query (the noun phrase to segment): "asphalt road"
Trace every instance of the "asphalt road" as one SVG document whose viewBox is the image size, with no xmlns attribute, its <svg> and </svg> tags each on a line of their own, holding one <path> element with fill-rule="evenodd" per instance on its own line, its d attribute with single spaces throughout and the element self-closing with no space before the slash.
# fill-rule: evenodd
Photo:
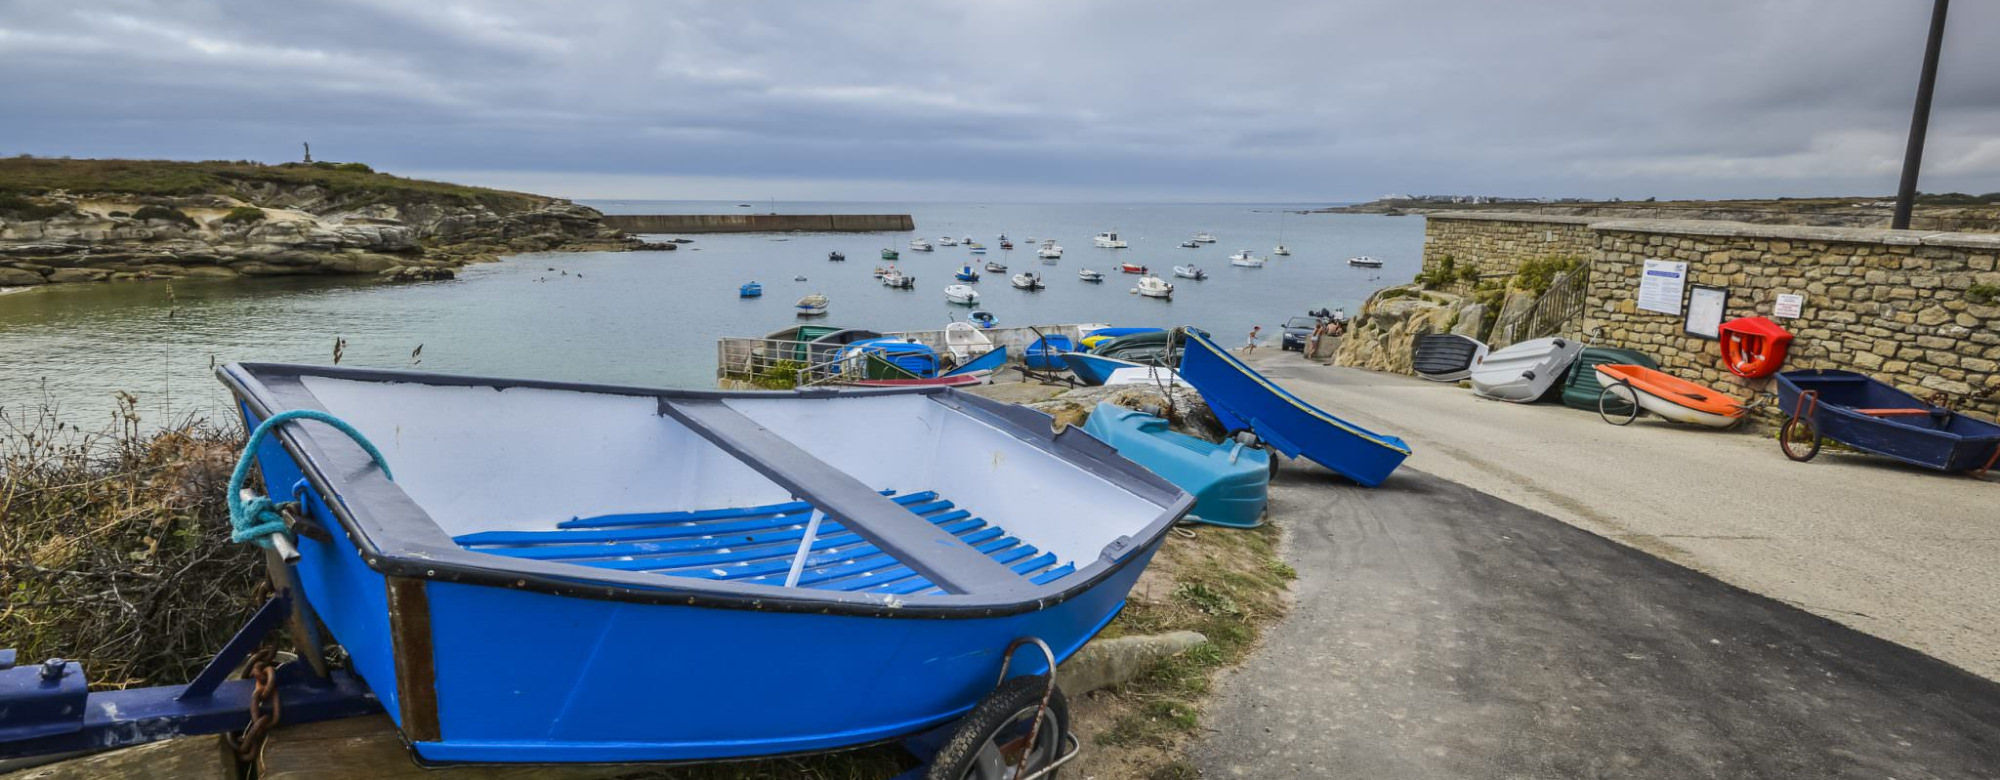
<svg viewBox="0 0 2000 780">
<path fill-rule="evenodd" d="M 1273 510 L 1287 528 L 1287 557 L 1299 571 L 1295 611 L 1224 684 L 1202 721 L 1210 731 L 1194 748 L 1195 762 L 1206 777 L 1495 778 L 1967 778 L 2000 777 L 2000 685 L 1924 655 L 1620 544 L 1529 509 L 1406 467 L 1379 490 L 1361 490 L 1309 464 L 1288 464 L 1273 488 Z"/>
</svg>

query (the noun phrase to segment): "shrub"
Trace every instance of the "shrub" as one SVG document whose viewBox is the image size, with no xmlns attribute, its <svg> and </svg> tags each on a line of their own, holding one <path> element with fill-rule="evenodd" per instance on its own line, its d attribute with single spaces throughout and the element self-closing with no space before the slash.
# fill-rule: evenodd
<svg viewBox="0 0 2000 780">
<path fill-rule="evenodd" d="M 348 171 L 364 173 L 374 173 L 373 169 L 369 166 L 363 163 L 357 162 L 348 162 L 346 163 L 340 163 L 333 167 L 335 170 Z"/>
<path fill-rule="evenodd" d="M 1457 281 L 1463 284 L 1474 284 L 1479 280 L 1480 274 L 1478 268 L 1474 265 L 1468 264 L 1457 269 Z"/>
<path fill-rule="evenodd" d="M 134 212 L 133 218 L 143 221 L 157 220 L 180 224 L 189 228 L 197 228 L 198 224 L 184 213 L 174 208 L 156 205 L 147 205 Z"/>
<path fill-rule="evenodd" d="M 1513 280 L 1512 286 L 1518 289 L 1529 290 L 1538 295 L 1546 292 L 1558 276 L 1581 267 L 1582 262 L 1580 258 L 1567 258 L 1545 257 L 1528 260 L 1520 266 Z"/>
<path fill-rule="evenodd" d="M 1408 288 L 1392 288 L 1383 291 L 1377 295 L 1377 301 L 1384 301 L 1413 296 L 1416 292 Z"/>
<path fill-rule="evenodd" d="M 220 219 L 224 224 L 253 223 L 265 220 L 267 216 L 262 208 L 251 206 L 239 206 L 232 209 Z"/>
<path fill-rule="evenodd" d="M 107 216 L 115 218 L 123 218 L 132 216 L 130 212 L 119 210 L 115 210 L 107 212 Z"/>
<path fill-rule="evenodd" d="M 1968 302 L 1976 304 L 1985 305 L 2000 301 L 2000 285 L 1988 284 L 1974 284 L 1966 290 L 1965 297 Z"/>
<path fill-rule="evenodd" d="M 22 196 L 9 193 L 0 193 L 0 217 L 26 221 L 44 220 L 69 214 L 73 210 L 66 204 L 40 204 Z"/>
</svg>

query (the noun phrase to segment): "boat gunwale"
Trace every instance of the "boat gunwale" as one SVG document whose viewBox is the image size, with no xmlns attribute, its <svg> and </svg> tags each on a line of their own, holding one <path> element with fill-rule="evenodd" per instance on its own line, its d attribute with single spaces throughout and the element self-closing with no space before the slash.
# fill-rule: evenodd
<svg viewBox="0 0 2000 780">
<path fill-rule="evenodd" d="M 1085 593 L 1162 544 L 1168 530 L 1191 510 L 1195 498 L 1079 430 L 1055 432 L 1045 414 L 945 387 L 842 388 L 789 391 L 735 391 L 672 389 L 292 364 L 231 362 L 215 372 L 237 401 L 262 420 L 286 409 L 327 409 L 299 379 L 310 376 L 358 381 L 452 387 L 523 388 L 650 398 L 665 406 L 670 400 L 803 399 L 906 395 L 922 395 L 1087 471 L 1162 510 L 1135 534 L 1119 536 L 1069 576 L 1038 586 L 1023 578 L 1018 588 L 976 594 L 895 596 L 682 578 L 489 555 L 459 547 L 409 495 L 369 464 L 368 455 L 349 439 L 317 436 L 306 426 L 281 426 L 275 439 L 294 461 L 369 568 L 381 575 L 532 591 L 556 596 L 648 604 L 873 617 L 968 619 L 999 617 L 1043 610 Z M 353 506 L 390 507 L 399 515 L 391 522 L 355 514 Z M 338 453 L 322 445 L 333 440 Z"/>
<path fill-rule="evenodd" d="M 1205 336 L 1184 328 L 1182 336 L 1189 341 L 1200 344 L 1213 355 L 1222 358 L 1225 363 L 1301 411 L 1376 445 L 1409 456 L 1413 451 L 1400 438 L 1374 432 L 1345 421 L 1303 401 L 1288 391 L 1270 381 Z"/>
</svg>

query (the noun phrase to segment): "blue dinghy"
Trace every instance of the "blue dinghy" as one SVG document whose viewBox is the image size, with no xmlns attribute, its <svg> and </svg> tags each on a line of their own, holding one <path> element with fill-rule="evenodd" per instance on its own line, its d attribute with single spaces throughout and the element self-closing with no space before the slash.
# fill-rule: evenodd
<svg viewBox="0 0 2000 780">
<path fill-rule="evenodd" d="M 1025 349 L 1024 364 L 1031 369 L 1049 371 L 1063 371 L 1068 367 L 1061 355 L 1076 350 L 1074 342 L 1067 336 L 1059 334 L 1046 334 L 1037 339 Z"/>
<path fill-rule="evenodd" d="M 1080 352 L 1063 352 L 1061 358 L 1072 374 L 1080 381 L 1089 386 L 1103 385 L 1108 381 L 1113 372 L 1125 368 L 1146 368 L 1148 364 Z"/>
<path fill-rule="evenodd" d="M 739 297 L 744 298 L 755 298 L 760 297 L 763 293 L 763 289 L 761 284 L 753 281 L 739 286 Z"/>
<path fill-rule="evenodd" d="M 1304 457 L 1370 488 L 1380 485 L 1412 451 L 1400 438 L 1371 432 L 1312 406 L 1266 379 L 1199 332 L 1185 328 L 1179 332 L 1185 344 L 1179 369 L 1181 377 L 1193 385 L 1228 431 L 1249 430 L 1286 457 Z"/>
<path fill-rule="evenodd" d="M 994 687 L 1009 642 L 1033 635 L 1065 659 L 1107 624 L 1192 497 L 1080 431 L 1053 433 L 1047 415 L 944 388 L 740 393 L 664 390 L 291 365 L 231 364 L 219 370 L 250 426 L 289 410 L 317 410 L 344 419 L 381 450 L 381 466 L 354 440 L 321 421 L 288 420 L 253 451 L 274 501 L 300 504 L 297 571 L 306 599 L 425 762 L 619 762 L 712 760 L 837 749 L 908 735 L 960 717 Z M 1011 669 L 1038 675 L 1047 667 L 1032 651 L 1018 655 Z"/>
<path fill-rule="evenodd" d="M 1007 348 L 1002 344 L 947 372 L 941 376 L 952 377 L 974 375 L 988 375 L 1004 367 L 1007 359 Z"/>
<path fill-rule="evenodd" d="M 2000 454 L 2000 426 L 1934 406 L 1896 388 L 1858 373 L 1839 370 L 1802 370 L 1777 374 L 1779 411 L 1788 417 L 1801 417 L 1810 425 L 1811 438 L 1825 437 L 1863 451 L 1944 472 L 1978 471 L 1993 467 Z M 1790 425 L 1781 441 L 1790 455 L 1793 449 L 1785 440 L 1792 438 Z M 1817 441 L 1810 442 L 1812 452 L 1796 459 L 1809 460 L 1818 450 Z"/>
<path fill-rule="evenodd" d="M 1108 403 L 1099 403 L 1089 416 L 1083 430 L 1116 449 L 1119 454 L 1143 466 L 1195 496 L 1196 502 L 1187 519 L 1222 526 L 1245 528 L 1261 525 L 1267 500 L 1271 458 L 1267 451 L 1230 440 L 1219 444 L 1170 430 L 1168 419 Z"/>
</svg>

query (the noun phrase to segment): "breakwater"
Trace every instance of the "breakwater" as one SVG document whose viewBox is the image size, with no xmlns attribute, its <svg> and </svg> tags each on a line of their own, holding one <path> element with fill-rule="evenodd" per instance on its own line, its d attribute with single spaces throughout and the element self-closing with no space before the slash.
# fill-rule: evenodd
<svg viewBox="0 0 2000 780">
<path fill-rule="evenodd" d="M 909 214 L 836 214 L 826 215 L 782 214 L 692 214 L 646 215 L 615 214 L 603 216 L 603 224 L 630 233 L 688 233 L 807 232 L 881 232 L 914 230 L 914 220 Z"/>
</svg>

